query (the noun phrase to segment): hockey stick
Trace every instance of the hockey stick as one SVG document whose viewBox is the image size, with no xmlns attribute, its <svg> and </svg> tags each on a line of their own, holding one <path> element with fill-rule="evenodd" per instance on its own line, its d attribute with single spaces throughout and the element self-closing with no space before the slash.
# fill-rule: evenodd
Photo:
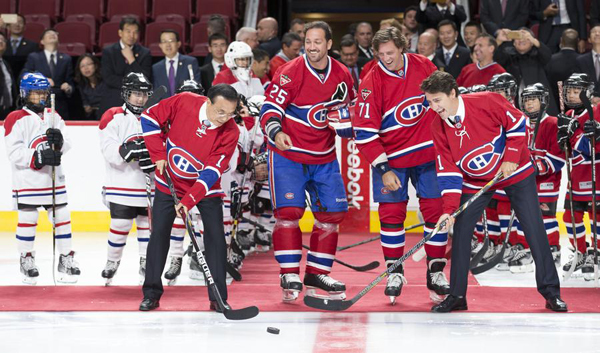
<svg viewBox="0 0 600 353">
<path fill-rule="evenodd" d="M 502 248 L 498 254 L 493 257 L 486 263 L 476 267 L 471 268 L 471 274 L 476 275 L 485 272 L 493 268 L 503 260 L 505 251 L 507 247 L 510 234 L 512 230 L 512 226 L 515 218 L 515 214 L 514 210 L 511 210 L 511 215 Z"/>
<path fill-rule="evenodd" d="M 365 265 L 361 266 L 355 266 L 344 262 L 336 258 L 334 258 L 334 262 L 336 262 L 344 266 L 359 272 L 364 272 L 372 270 L 377 268 L 381 264 L 377 261 L 374 261 Z M 306 245 L 302 244 L 302 247 L 305 249 L 310 250 L 310 247 Z"/>
<path fill-rule="evenodd" d="M 189 65 L 187 66 L 190 79 L 191 80 L 195 80 L 193 72 L 193 69 L 191 64 L 187 64 Z"/>
<path fill-rule="evenodd" d="M 53 253 L 52 272 L 54 285 L 56 286 L 55 270 L 56 266 L 56 168 L 53 164 L 51 168 L 52 207 L 52 229 L 53 249 Z M 51 116 L 50 123 L 52 129 L 55 125 L 55 95 L 53 92 L 50 96 L 51 102 Z M 52 145 L 49 147 L 53 150 L 57 149 L 57 145 Z"/>
<path fill-rule="evenodd" d="M 598 287 L 598 269 L 597 236 L 596 190 L 596 155 L 595 157 L 596 150 L 595 146 L 596 140 L 595 128 L 590 141 L 591 153 L 591 161 L 592 169 L 591 167 L 592 195 L 592 227 L 594 258 L 594 276 L 595 286 Z M 585 89 L 580 92 L 580 98 L 584 106 L 588 113 L 590 122 L 595 123 L 593 109 L 590 101 L 586 93 Z"/>
<path fill-rule="evenodd" d="M 377 235 L 377 236 L 355 243 L 337 248 L 337 251 L 341 251 L 361 245 L 375 241 L 380 239 L 381 235 Z M 421 227 L 425 225 L 425 221 L 411 226 L 406 228 L 405 232 L 413 229 Z"/>
<path fill-rule="evenodd" d="M 189 214 L 181 208 L 178 213 L 182 218 L 186 226 L 186 228 L 196 252 L 197 259 L 202 269 L 209 288 L 212 292 L 224 316 L 230 320 L 244 320 L 252 318 L 258 315 L 259 310 L 256 306 L 252 306 L 236 310 L 227 308 L 217 287 L 211 274 L 209 267 L 206 262 L 205 258 L 200 249 L 196 239 L 194 230 L 189 218 Z M 164 175 L 169 187 L 175 205 L 179 204 L 180 201 L 176 193 L 171 179 L 167 171 L 165 171 Z"/>
<path fill-rule="evenodd" d="M 470 269 L 472 269 L 478 265 L 480 263 L 488 249 L 490 245 L 490 241 L 489 236 L 487 219 L 486 212 L 484 209 L 482 217 L 483 219 L 482 226 L 483 224 L 484 236 L 483 245 L 479 252 L 473 256 L 473 257 L 470 262 Z"/>
<path fill-rule="evenodd" d="M 394 262 L 387 270 L 380 275 L 350 300 L 338 300 L 318 298 L 311 296 L 305 296 L 304 301 L 305 305 L 314 308 L 331 311 L 340 311 L 348 309 L 365 295 L 379 283 L 401 265 L 414 253 L 441 230 L 446 227 L 448 220 L 446 219 L 439 224 L 433 231 L 421 240 L 399 259 Z M 456 211 L 452 213 L 451 217 L 456 217 L 460 214 L 469 206 L 502 178 L 502 173 L 500 172 L 480 190 L 459 207 Z"/>
</svg>

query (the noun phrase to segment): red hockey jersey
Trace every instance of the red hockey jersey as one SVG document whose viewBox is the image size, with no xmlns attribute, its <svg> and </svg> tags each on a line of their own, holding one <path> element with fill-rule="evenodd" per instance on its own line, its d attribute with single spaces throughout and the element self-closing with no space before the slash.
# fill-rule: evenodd
<svg viewBox="0 0 600 353">
<path fill-rule="evenodd" d="M 329 127 L 325 103 L 330 101 L 338 86 L 342 81 L 346 84 L 350 101 L 355 99 L 352 78 L 346 66 L 328 56 L 328 66 L 324 73 L 318 73 L 309 63 L 306 57 L 302 55 L 283 66 L 277 71 L 266 93 L 266 99 L 261 111 L 261 125 L 264 131 L 268 119 L 275 118 L 280 120 L 283 132 L 290 136 L 293 145 L 291 149 L 284 151 L 279 150 L 269 137 L 269 149 L 295 162 L 309 164 L 321 164 L 328 163 L 336 159 L 335 148 L 335 132 Z"/>
<path fill-rule="evenodd" d="M 555 202 L 558 200 L 561 178 L 562 174 L 561 170 L 565 163 L 565 154 L 560 148 L 557 141 L 557 118 L 546 114 L 539 123 L 540 125 L 537 132 L 531 153 L 537 166 L 539 173 L 536 178 L 537 185 L 540 202 Z M 529 138 L 532 138 L 536 127 L 532 127 L 529 134 Z"/>
<path fill-rule="evenodd" d="M 221 174 L 228 168 L 229 161 L 237 145 L 239 133 L 239 129 L 232 119 L 220 127 L 216 127 L 207 120 L 207 104 L 208 98 L 191 93 L 182 93 L 164 100 L 146 110 L 141 117 L 142 127 L 145 142 L 153 162 L 165 159 L 168 163 L 168 172 L 174 184 L 175 189 L 183 204 L 190 209 L 205 197 L 223 196 L 220 183 Z M 165 178 L 156 170 L 156 188 L 165 193 L 170 194 Z"/>
<path fill-rule="evenodd" d="M 583 135 L 583 125 L 589 118 L 589 114 L 584 110 L 580 115 L 576 115 L 572 109 L 566 113 L 570 116 L 578 119 L 580 126 L 575 132 L 571 140 L 573 148 L 573 155 L 571 159 L 572 167 L 572 171 L 571 175 L 572 179 L 573 197 L 575 201 L 592 201 L 592 189 L 591 148 L 590 141 L 587 137 Z M 595 167 L 596 178 L 600 177 L 600 142 L 595 142 L 595 150 L 596 154 L 595 159 L 596 166 Z M 594 119 L 600 122 L 600 110 L 597 106 L 594 110 Z M 600 191 L 595 198 L 600 200 Z M 569 198 L 569 192 L 565 197 Z"/>
<path fill-rule="evenodd" d="M 461 71 L 456 81 L 457 81 L 458 86 L 468 88 L 474 85 L 487 85 L 493 76 L 497 74 L 506 72 L 504 68 L 498 64 L 493 62 L 483 67 L 479 67 L 479 63 L 472 63 L 464 67 Z"/>
<path fill-rule="evenodd" d="M 508 178 L 498 183 L 493 189 L 503 188 L 523 180 L 534 172 L 530 154 L 527 144 L 526 127 L 527 121 L 524 115 L 498 93 L 483 92 L 459 96 L 459 106 L 456 116 L 450 117 L 454 124 L 447 119 L 442 120 L 436 112 L 430 109 L 426 113 L 435 117 L 431 127 L 437 158 L 438 183 L 442 193 L 444 213 L 453 213 L 459 206 L 462 192 L 475 193 L 497 174 L 503 162 L 511 162 L 519 164 L 517 170 Z"/>
<path fill-rule="evenodd" d="M 268 76 L 272 78 L 275 74 L 278 69 L 285 64 L 291 60 L 281 52 L 280 52 L 272 58 L 269 63 L 270 71 L 269 70 Z"/>
<path fill-rule="evenodd" d="M 375 59 L 373 59 L 369 61 L 362 67 L 359 77 L 360 80 L 363 80 L 366 75 L 379 63 L 379 60 Z"/>
<path fill-rule="evenodd" d="M 435 156 L 430 129 L 434 116 L 425 114 L 428 108 L 428 104 L 423 93 L 419 87 L 420 83 L 436 70 L 435 65 L 425 57 L 417 54 L 404 54 L 404 67 L 397 72 L 390 71 L 380 61 L 360 83 L 354 117 L 352 123 L 356 136 L 355 141 L 359 150 L 367 159 L 373 165 L 388 161 L 391 167 L 400 168 L 406 168 L 422 164 L 433 160 Z"/>
</svg>

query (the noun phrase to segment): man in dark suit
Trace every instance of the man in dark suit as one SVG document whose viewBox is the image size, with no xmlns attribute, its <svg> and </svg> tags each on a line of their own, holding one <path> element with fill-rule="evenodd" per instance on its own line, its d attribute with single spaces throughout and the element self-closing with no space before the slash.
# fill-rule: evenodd
<svg viewBox="0 0 600 353">
<path fill-rule="evenodd" d="M 559 99 L 557 82 L 566 80 L 572 74 L 576 72 L 577 66 L 572 64 L 576 62 L 579 55 L 576 50 L 578 42 L 578 33 L 573 29 L 567 29 L 562 34 L 560 46 L 561 50 L 558 52 L 552 55 L 551 59 L 546 68 L 547 75 L 550 82 L 550 87 L 555 96 L 555 100 L 558 107 Z"/>
<path fill-rule="evenodd" d="M 592 45 L 592 50 L 578 57 L 576 61 L 577 63 L 577 72 L 587 74 L 589 78 L 594 84 L 594 93 L 597 97 L 600 93 L 600 22 L 590 29 L 590 36 L 589 40 Z"/>
<path fill-rule="evenodd" d="M 579 33 L 580 40 L 578 44 L 578 48 L 581 53 L 585 52 L 587 36 L 587 28 L 585 16 L 584 4 L 584 0 L 569 0 L 564 2 L 565 6 L 560 8 L 560 0 L 532 0 L 532 7 L 531 16 L 533 20 L 539 22 L 538 39 L 547 45 L 553 53 L 558 51 L 562 34 L 566 29 L 571 28 L 575 30 Z"/>
<path fill-rule="evenodd" d="M 419 7 L 417 13 L 417 21 L 424 26 L 425 29 L 432 28 L 436 29 L 442 20 L 449 20 L 455 23 L 457 28 L 461 28 L 461 24 L 467 19 L 466 11 L 462 5 L 456 5 L 450 0 L 446 0 L 446 3 L 441 4 L 439 3 L 429 3 L 429 0 L 420 0 Z M 459 45 L 465 45 L 459 31 L 459 37 L 458 41 Z"/>
<path fill-rule="evenodd" d="M 216 74 L 224 68 L 225 64 L 224 57 L 228 44 L 227 37 L 220 33 L 216 33 L 208 37 L 209 51 L 212 55 L 212 60 L 208 63 L 200 68 L 201 83 L 204 89 L 208 91 L 209 88 L 212 87 L 212 83 Z"/>
<path fill-rule="evenodd" d="M 281 48 L 281 42 L 278 37 L 278 25 L 277 20 L 271 17 L 267 17 L 260 20 L 257 25 L 257 38 L 260 43 L 259 48 L 268 52 L 270 57 L 271 58 L 277 54 Z"/>
<path fill-rule="evenodd" d="M 9 24 L 8 27 L 10 34 L 10 38 L 8 38 L 7 47 L 5 54 L 7 60 L 11 66 L 14 73 L 19 73 L 21 72 L 29 54 L 40 50 L 39 46 L 38 39 L 33 40 L 25 38 L 23 36 L 25 29 L 26 23 L 25 19 L 22 15 L 18 14 L 16 23 Z"/>
<path fill-rule="evenodd" d="M 200 83 L 200 72 L 197 60 L 193 57 L 185 55 L 179 54 L 179 50 L 181 43 L 178 32 L 172 30 L 163 30 L 160 35 L 160 48 L 166 57 L 152 66 L 153 85 L 156 87 L 163 85 L 167 87 L 168 97 L 174 95 L 178 87 L 182 85 L 184 80 L 192 79 Z M 190 77 L 189 65 L 192 70 L 192 77 Z"/>
<path fill-rule="evenodd" d="M 137 43 L 139 36 L 140 25 L 136 19 L 131 17 L 124 17 L 120 23 L 118 34 L 120 38 L 119 42 L 107 47 L 103 50 L 101 70 L 102 77 L 108 89 L 102 94 L 102 98 L 99 109 L 99 113 L 102 114 L 108 109 L 117 106 L 121 106 L 123 102 L 121 97 L 122 81 L 125 75 L 130 72 L 141 72 L 147 77 L 151 79 L 152 67 L 151 55 L 149 50 Z"/>
<path fill-rule="evenodd" d="M 445 71 L 451 74 L 456 79 L 460 73 L 463 67 L 471 63 L 470 51 L 468 48 L 458 45 L 457 41 L 458 37 L 458 32 L 456 24 L 449 20 L 443 20 L 438 24 L 439 39 L 442 46 L 436 50 L 436 54 L 434 62 L 443 64 L 438 67 L 441 71 Z"/>
<path fill-rule="evenodd" d="M 529 16 L 530 9 L 529 6 L 529 0 L 481 0 L 480 5 L 480 19 L 486 31 L 490 34 L 496 37 L 498 35 L 497 31 L 500 29 L 504 29 L 517 30 L 522 27 L 526 26 Z"/>
<path fill-rule="evenodd" d="M 358 45 L 358 56 L 370 60 L 374 58 L 371 45 L 372 44 L 373 32 L 372 26 L 367 22 L 362 22 L 357 25 L 354 37 Z"/>
<path fill-rule="evenodd" d="M 40 72 L 47 78 L 51 86 L 51 93 L 54 93 L 56 98 L 56 112 L 64 119 L 69 119 L 68 104 L 67 99 L 71 97 L 74 85 L 73 78 L 72 60 L 70 56 L 57 51 L 59 42 L 58 33 L 53 29 L 47 29 L 42 33 L 41 44 L 44 51 L 30 53 L 25 64 L 22 75 L 26 72 Z"/>
<path fill-rule="evenodd" d="M 7 38 L 4 33 L 0 32 L 0 120 L 5 119 L 8 114 L 15 108 L 18 95 L 15 79 L 10 65 L 3 58 L 7 49 Z"/>
<path fill-rule="evenodd" d="M 343 36 L 340 45 L 341 62 L 345 64 L 349 71 L 353 79 L 355 89 L 358 90 L 359 80 L 360 75 L 362 68 L 369 60 L 363 57 L 359 57 L 358 52 L 358 46 L 352 35 L 347 35 Z"/>
</svg>

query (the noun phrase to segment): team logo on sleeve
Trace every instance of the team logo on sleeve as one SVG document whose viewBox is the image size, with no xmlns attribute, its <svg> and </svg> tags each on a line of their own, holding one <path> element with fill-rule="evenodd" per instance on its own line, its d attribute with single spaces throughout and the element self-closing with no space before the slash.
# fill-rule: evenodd
<svg viewBox="0 0 600 353">
<path fill-rule="evenodd" d="M 408 127 L 416 125 L 424 115 L 428 106 L 428 102 L 426 100 L 424 95 L 412 97 L 405 100 L 399 104 L 396 108 L 394 112 L 394 116 L 399 125 L 404 127 Z"/>
<path fill-rule="evenodd" d="M 282 86 L 282 87 L 287 84 L 291 82 L 291 79 L 286 75 L 281 75 L 280 78 L 280 86 Z"/>
<path fill-rule="evenodd" d="M 364 100 L 368 99 L 366 98 L 373 92 L 370 90 L 365 88 L 361 90 L 361 95 L 363 99 Z"/>
<path fill-rule="evenodd" d="M 501 160 L 503 154 L 504 146 L 504 142 L 499 140 L 495 143 L 489 143 L 474 149 L 469 152 L 460 160 L 459 164 L 461 169 L 472 177 L 479 177 L 487 175 L 495 170 L 495 169 Z"/>
<path fill-rule="evenodd" d="M 204 170 L 204 165 L 189 153 L 183 149 L 178 147 L 173 147 L 169 149 L 167 159 L 168 157 L 168 164 L 173 172 L 179 177 L 185 179 L 197 179 L 200 171 Z"/>
</svg>

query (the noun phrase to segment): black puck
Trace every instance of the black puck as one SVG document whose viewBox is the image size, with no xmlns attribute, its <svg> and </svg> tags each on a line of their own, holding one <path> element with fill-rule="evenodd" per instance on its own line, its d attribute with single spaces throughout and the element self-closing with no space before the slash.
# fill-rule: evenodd
<svg viewBox="0 0 600 353">
<path fill-rule="evenodd" d="M 267 327 L 267 332 L 273 334 L 277 334 L 277 336 L 280 332 L 281 331 L 277 328 L 273 327 Z"/>
</svg>

